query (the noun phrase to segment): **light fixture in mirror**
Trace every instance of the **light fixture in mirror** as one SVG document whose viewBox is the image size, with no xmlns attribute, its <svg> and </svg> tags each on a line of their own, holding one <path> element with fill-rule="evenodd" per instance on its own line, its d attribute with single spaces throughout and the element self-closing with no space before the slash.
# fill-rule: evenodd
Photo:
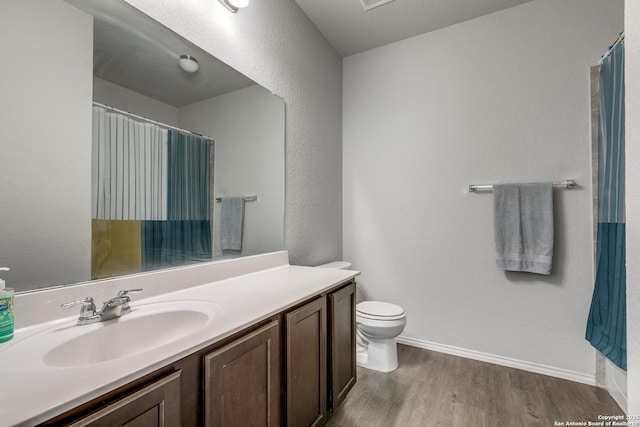
<svg viewBox="0 0 640 427">
<path fill-rule="evenodd" d="M 249 2 L 249 0 L 219 0 L 219 2 L 223 4 L 229 10 L 234 13 L 238 11 L 240 8 L 244 8 L 248 6 Z"/>
<path fill-rule="evenodd" d="M 180 66 L 185 72 L 192 73 L 198 71 L 199 67 L 198 62 L 196 58 L 190 55 L 181 55 L 178 61 Z"/>
<path fill-rule="evenodd" d="M 92 101 L 132 113 L 129 118 L 136 123 L 146 122 L 134 118 L 140 115 L 164 125 L 163 129 L 180 128 L 213 138 L 208 201 L 210 208 L 210 260 L 283 250 L 284 186 L 284 102 L 272 93 L 154 21 L 123 1 L 83 0 L 7 0 L 0 3 L 0 44 L 7 50 L 21 50 L 28 58 L 24 65 L 8 64 L 0 69 L 0 135 L 2 179 L 0 197 L 0 264 L 12 267 L 6 282 L 18 292 L 90 281 L 97 257 L 95 247 L 101 245 L 120 255 L 127 253 L 117 241 L 144 240 L 135 225 L 132 233 L 102 229 L 102 234 L 111 234 L 112 239 L 108 244 L 96 232 L 95 196 L 111 194 L 92 191 L 92 158 L 97 157 L 91 142 L 97 131 L 92 126 Z M 215 198 L 254 196 L 258 199 L 245 205 L 242 250 L 228 251 L 221 246 L 221 204 Z M 184 73 L 177 62 L 185 53 L 198 58 L 198 73 Z M 112 271 L 107 276 L 146 270 L 129 269 L 130 258 L 112 260 Z M 124 149 L 114 149 L 112 169 L 103 168 L 112 178 L 120 175 Z M 101 182 L 123 186 L 125 179 L 115 178 Z M 130 221 L 164 221 L 161 217 L 134 218 Z M 137 257 L 145 257 L 143 248 L 135 251 Z M 142 176 L 131 169 L 127 176 Z"/>
</svg>

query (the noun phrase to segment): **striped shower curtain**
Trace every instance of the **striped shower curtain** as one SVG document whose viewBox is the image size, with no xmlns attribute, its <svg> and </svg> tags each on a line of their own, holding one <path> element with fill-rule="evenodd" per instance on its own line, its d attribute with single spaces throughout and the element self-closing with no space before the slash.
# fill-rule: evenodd
<svg viewBox="0 0 640 427">
<path fill-rule="evenodd" d="M 93 106 L 92 167 L 92 206 L 93 218 L 107 220 L 165 220 L 167 212 L 167 171 L 168 131 L 152 123 L 141 122 L 118 112 L 110 111 L 100 106 Z"/>
<path fill-rule="evenodd" d="M 173 130 L 166 130 L 154 123 L 143 122 L 116 111 L 112 111 L 100 106 L 93 107 L 92 185 L 92 278 L 94 279 L 212 260 L 210 190 L 210 183 L 213 149 L 213 141 Z"/>
<path fill-rule="evenodd" d="M 625 205 L 625 140 L 624 136 L 625 122 L 624 95 L 624 45 L 621 43 L 614 48 L 609 56 L 603 60 L 600 70 L 599 126 L 598 143 L 598 218 L 595 286 L 587 324 L 586 337 L 592 345 L 621 369 L 626 370 L 627 361 L 626 348 L 626 284 Z"/>
<path fill-rule="evenodd" d="M 212 260 L 210 181 L 211 174 L 212 142 L 199 137 L 170 130 L 168 134 L 168 152 L 167 221 L 143 221 L 142 234 L 143 247 L 142 260 L 145 270 L 149 270 L 197 262 Z"/>
</svg>

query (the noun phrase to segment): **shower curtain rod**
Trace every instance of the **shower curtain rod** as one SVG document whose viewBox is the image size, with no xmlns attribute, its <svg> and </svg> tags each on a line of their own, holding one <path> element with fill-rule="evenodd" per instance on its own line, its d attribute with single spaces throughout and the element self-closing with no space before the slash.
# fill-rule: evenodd
<svg viewBox="0 0 640 427">
<path fill-rule="evenodd" d="M 619 44 L 623 42 L 625 37 L 624 35 L 624 31 L 623 30 L 615 41 L 601 57 L 600 59 L 600 63 L 609 56 L 614 48 Z"/>
<path fill-rule="evenodd" d="M 101 107 L 123 114 L 139 120 L 145 121 L 159 126 L 166 129 L 174 130 L 192 135 L 206 139 L 214 142 L 214 139 L 208 136 L 200 134 L 184 129 L 156 121 L 136 114 L 94 101 L 93 100 L 93 105 Z"/>
<path fill-rule="evenodd" d="M 570 189 L 574 188 L 576 184 L 575 180 L 569 179 L 564 181 L 558 182 L 553 182 L 552 185 L 558 187 Z M 485 184 L 473 185 L 473 184 L 468 187 L 469 192 L 475 192 L 478 190 L 493 190 L 493 184 Z"/>
</svg>

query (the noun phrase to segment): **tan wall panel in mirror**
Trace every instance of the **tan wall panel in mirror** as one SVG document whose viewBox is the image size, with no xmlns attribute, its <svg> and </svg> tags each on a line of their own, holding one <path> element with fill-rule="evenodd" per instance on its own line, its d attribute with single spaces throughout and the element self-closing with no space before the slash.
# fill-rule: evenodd
<svg viewBox="0 0 640 427">
<path fill-rule="evenodd" d="M 137 236 L 131 239 L 122 234 L 126 229 L 144 235 L 145 221 L 167 219 L 166 215 L 135 217 L 142 223 L 97 230 L 95 223 L 103 219 L 96 212 L 95 160 L 92 168 L 92 146 L 93 132 L 92 102 L 96 101 L 165 124 L 208 136 L 213 140 L 209 162 L 208 195 L 211 249 L 206 258 L 194 257 L 184 262 L 199 262 L 283 250 L 284 190 L 284 101 L 120 0 L 104 1 L 8 0 L 0 3 L 0 44 L 5 52 L 20 52 L 21 61 L 7 61 L 0 70 L 0 129 L 2 190 L 0 194 L 0 264 L 12 268 L 4 277 L 18 292 L 89 281 L 96 268 L 95 246 L 116 247 L 99 239 L 106 234 L 117 235 L 118 242 L 135 242 L 127 250 L 134 254 L 131 263 L 144 265 L 140 270 L 132 269 L 122 257 L 123 250 L 111 248 L 119 257 L 110 261 L 103 277 L 150 269 L 144 268 L 145 248 L 137 249 Z M 242 250 L 225 250 L 221 244 L 221 205 L 215 198 L 255 196 L 258 200 L 244 203 Z M 200 66 L 196 73 L 187 73 L 178 66 L 178 59 L 183 53 L 196 57 Z"/>
</svg>

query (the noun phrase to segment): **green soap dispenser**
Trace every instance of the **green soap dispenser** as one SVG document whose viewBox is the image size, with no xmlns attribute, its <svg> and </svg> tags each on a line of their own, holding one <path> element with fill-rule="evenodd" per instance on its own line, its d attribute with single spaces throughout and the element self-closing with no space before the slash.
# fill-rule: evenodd
<svg viewBox="0 0 640 427">
<path fill-rule="evenodd" d="M 13 311 L 14 303 L 14 290 L 11 288 L 6 288 L 4 280 L 0 279 L 0 343 L 10 340 L 14 334 L 14 315 Z M 9 268 L 1 267 L 0 271 L 9 271 Z"/>
</svg>

